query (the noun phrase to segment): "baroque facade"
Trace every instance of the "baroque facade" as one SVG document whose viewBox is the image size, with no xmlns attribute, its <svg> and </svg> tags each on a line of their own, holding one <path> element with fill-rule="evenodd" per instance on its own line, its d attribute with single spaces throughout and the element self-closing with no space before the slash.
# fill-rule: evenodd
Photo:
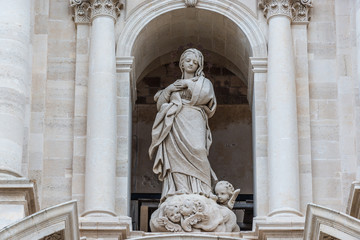
<svg viewBox="0 0 360 240">
<path fill-rule="evenodd" d="M 360 239 L 360 141 L 360 0 L 0 0 L 0 229 L 0 239 L 306 239 Z M 222 179 L 229 180 L 241 191 L 238 204 L 251 204 L 251 229 L 237 233 L 147 233 L 151 203 L 156 205 L 161 187 L 153 175 L 147 153 L 151 141 L 150 130 L 156 111 L 152 95 L 178 77 L 176 65 L 182 51 L 195 46 L 204 53 L 207 62 L 203 70 L 213 83 L 218 102 L 218 116 L 208 122 L 213 131 L 214 142 L 209 159 L 214 169 Z"/>
</svg>

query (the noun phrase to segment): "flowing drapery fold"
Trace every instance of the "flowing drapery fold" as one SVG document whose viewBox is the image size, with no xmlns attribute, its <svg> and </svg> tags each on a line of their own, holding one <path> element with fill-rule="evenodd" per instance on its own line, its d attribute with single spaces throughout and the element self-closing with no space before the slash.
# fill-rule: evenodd
<svg viewBox="0 0 360 240">
<path fill-rule="evenodd" d="M 164 181 L 162 194 L 162 198 L 181 192 L 188 193 L 196 193 L 209 195 L 211 192 L 211 168 L 208 159 L 208 155 L 212 140 L 211 133 L 208 124 L 208 118 L 212 117 L 216 109 L 216 100 L 212 84 L 209 80 L 202 76 L 190 81 L 194 81 L 194 84 L 190 84 L 188 89 L 182 91 L 191 91 L 191 100 L 183 98 L 182 92 L 174 92 L 170 95 L 164 90 L 158 92 L 155 96 L 155 101 L 157 102 L 158 112 L 152 130 L 152 143 L 149 150 L 150 158 L 154 160 L 153 170 L 158 176 L 159 180 Z"/>
</svg>

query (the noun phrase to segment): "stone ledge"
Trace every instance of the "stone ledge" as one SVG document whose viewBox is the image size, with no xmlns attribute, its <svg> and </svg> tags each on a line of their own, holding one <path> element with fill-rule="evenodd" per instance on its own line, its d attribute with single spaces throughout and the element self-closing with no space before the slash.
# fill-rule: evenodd
<svg viewBox="0 0 360 240">
<path fill-rule="evenodd" d="M 339 212 L 320 206 L 312 204 L 308 204 L 307 210 L 305 227 L 303 240 L 321 239 L 321 236 L 334 237 L 332 238 L 338 239 L 355 240 L 360 239 L 360 220 L 343 213 Z"/>
<path fill-rule="evenodd" d="M 189 233 L 177 233 L 155 232 L 149 232 L 135 231 L 130 233 L 130 235 L 128 239 L 138 240 L 145 239 L 149 240 L 156 239 L 161 239 L 188 240 L 199 239 L 203 240 L 207 239 L 212 240 L 212 239 L 221 240 L 242 240 L 241 233 L 219 233 L 221 232 L 215 233 L 209 233 L 205 232 L 193 233 L 195 232 Z"/>
<path fill-rule="evenodd" d="M 39 209 L 36 192 L 36 188 L 35 184 L 31 181 L 27 179 L 23 178 L 13 178 L 9 179 L 0 179 L 0 206 L 3 210 L 0 213 L 0 220 L 1 218 L 0 228 L 9 224 L 13 222 L 21 219 L 32 214 L 36 213 Z M 3 209 L 8 209 L 5 213 Z"/>
<path fill-rule="evenodd" d="M 290 217 L 258 217 L 254 218 L 253 223 L 253 229 L 259 240 L 271 238 L 278 239 L 284 238 L 301 239 L 303 238 L 303 234 L 305 222 L 305 218 L 301 217 L 293 216 L 294 217 L 288 216 Z"/>
<path fill-rule="evenodd" d="M 130 234 L 131 222 L 131 218 L 126 216 L 120 216 L 116 217 L 108 216 L 89 216 L 85 217 L 80 217 L 79 222 L 80 235 L 87 238 L 118 239 L 126 239 Z"/>
<path fill-rule="evenodd" d="M 29 239 L 40 239 L 46 236 L 56 233 L 60 231 L 64 231 L 65 239 L 79 239 L 78 226 L 78 222 L 77 205 L 76 201 L 72 201 L 64 203 L 44 209 L 4 228 L 0 230 L 0 239 L 16 240 Z"/>
</svg>

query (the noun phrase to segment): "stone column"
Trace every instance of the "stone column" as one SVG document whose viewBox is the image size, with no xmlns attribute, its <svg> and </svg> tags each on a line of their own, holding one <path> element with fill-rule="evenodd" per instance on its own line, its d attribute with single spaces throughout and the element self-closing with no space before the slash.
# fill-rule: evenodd
<svg viewBox="0 0 360 240">
<path fill-rule="evenodd" d="M 116 137 L 116 74 L 115 47 L 115 31 L 114 27 L 116 18 L 116 1 L 102 1 L 96 0 L 92 2 L 91 15 L 91 19 L 92 23 L 90 41 L 89 76 L 88 89 L 87 126 L 86 163 L 85 186 L 85 213 L 103 213 L 116 216 L 115 212 L 116 160 L 116 148 L 117 144 Z"/>
<path fill-rule="evenodd" d="M 31 1 L 25 0 L 14 1 L 8 0 L 0 0 L 1 7 L 0 16 L 0 110 L 0 175 L 13 176 L 17 177 L 21 175 L 23 144 L 25 107 L 26 99 L 29 98 L 30 75 L 30 32 L 31 20 L 30 16 L 31 10 Z"/>
<path fill-rule="evenodd" d="M 269 186 L 269 216 L 301 216 L 300 209 L 299 167 L 298 156 L 298 138 L 297 115 L 295 72 L 295 62 L 294 58 L 291 25 L 293 14 L 292 12 L 294 4 L 303 4 L 299 1 L 289 0 L 263 0 L 260 5 L 264 8 L 264 12 L 267 18 L 269 27 L 268 50 L 267 108 L 268 122 L 268 164 Z"/>
<path fill-rule="evenodd" d="M 91 215 L 116 216 L 115 211 L 116 167 L 117 128 L 116 125 L 116 78 L 115 43 L 115 23 L 119 10 L 119 0 L 99 0 L 85 1 L 73 0 L 71 5 L 76 6 L 76 11 L 75 20 L 86 21 L 90 19 L 91 25 L 89 69 L 88 92 L 87 119 L 86 167 L 85 178 L 85 211 L 82 216 Z"/>
<path fill-rule="evenodd" d="M 121 5 L 118 0 L 71 0 L 71 6 L 75 7 L 75 14 L 74 19 L 76 24 L 91 23 L 90 45 L 89 58 L 89 77 L 87 87 L 88 100 L 87 111 L 87 132 L 86 153 L 85 186 L 85 201 L 84 212 L 80 218 L 80 233 L 82 237 L 101 239 L 123 239 L 127 238 L 131 224 L 131 219 L 126 216 L 122 216 L 116 209 L 116 179 L 117 125 L 117 93 L 116 70 L 115 47 L 115 22 L 119 14 Z M 82 65 L 75 67 L 81 69 Z"/>
<path fill-rule="evenodd" d="M 26 103 L 29 98 L 29 91 L 31 80 L 31 42 L 30 38 L 31 28 L 31 1 L 27 0 L 0 0 L 0 4 L 1 8 L 0 13 L 0 193 L 0 229 L 5 226 L 37 211 L 37 207 L 34 189 L 34 184 L 22 176 L 22 164 L 25 112 Z"/>
</svg>

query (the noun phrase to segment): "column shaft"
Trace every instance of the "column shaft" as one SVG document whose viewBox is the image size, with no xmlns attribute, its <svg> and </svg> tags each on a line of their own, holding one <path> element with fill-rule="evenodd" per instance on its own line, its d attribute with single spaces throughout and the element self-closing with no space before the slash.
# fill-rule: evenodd
<svg viewBox="0 0 360 240">
<path fill-rule="evenodd" d="M 115 209 L 116 156 L 116 76 L 114 23 L 114 19 L 108 16 L 98 16 L 93 19 L 91 31 L 90 61 L 89 66 L 88 99 L 87 134 L 86 168 L 85 187 L 85 212 L 89 213 L 89 211 L 98 213 L 107 212 L 114 215 Z"/>
<path fill-rule="evenodd" d="M 269 42 L 268 65 L 267 98 L 268 96 L 268 144 L 269 166 L 269 202 L 270 214 L 293 213 L 298 214 L 299 208 L 299 187 L 298 142 L 297 115 L 294 60 L 291 31 L 291 21 L 288 16 L 280 15 L 274 15 L 269 20 Z"/>
<path fill-rule="evenodd" d="M 0 171 L 0 175 L 5 173 L 5 176 L 18 176 L 21 172 L 23 145 L 24 125 L 25 105 L 29 92 L 28 90 L 30 82 L 29 64 L 30 60 L 30 27 L 31 21 L 30 17 L 31 7 L 31 1 L 27 0 L 8 1 L 0 0 L 1 11 L 0 12 Z"/>
</svg>

